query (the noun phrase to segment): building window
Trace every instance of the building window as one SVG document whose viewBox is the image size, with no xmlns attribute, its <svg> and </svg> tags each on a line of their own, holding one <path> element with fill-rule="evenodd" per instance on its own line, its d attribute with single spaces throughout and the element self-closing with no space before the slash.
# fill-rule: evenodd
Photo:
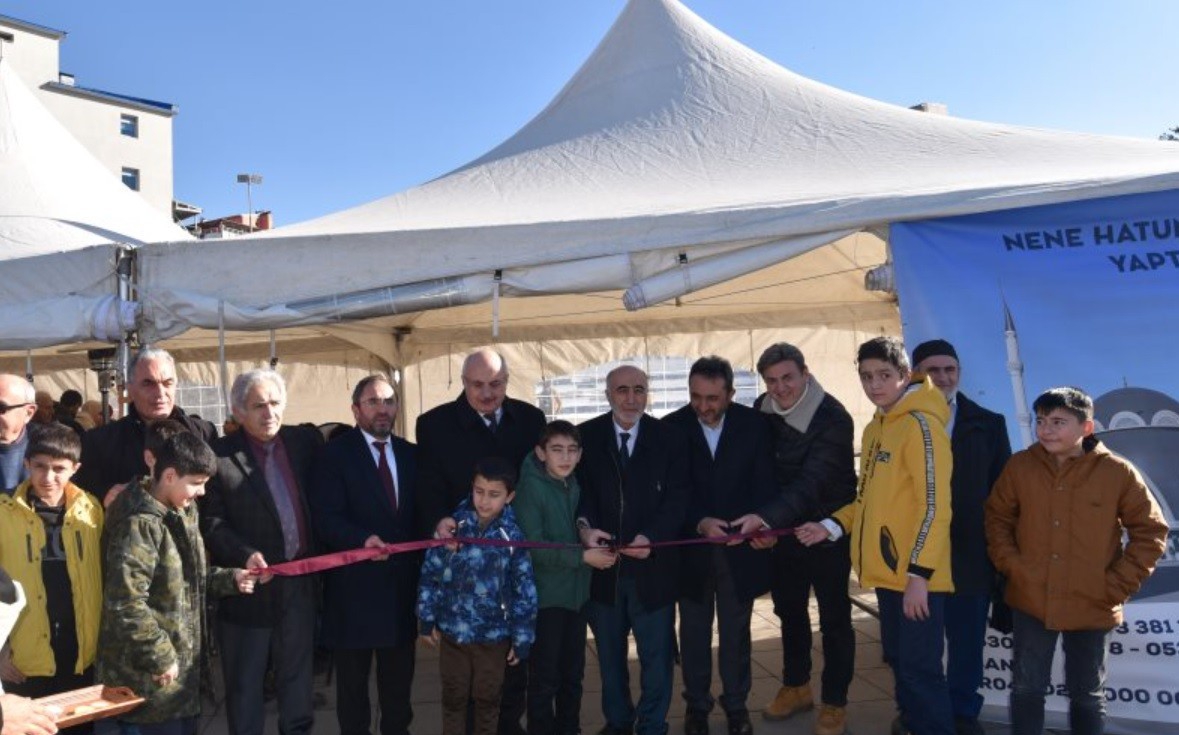
<svg viewBox="0 0 1179 735">
<path fill-rule="evenodd" d="M 577 424 L 610 410 L 606 395 L 606 375 L 614 368 L 624 364 L 632 365 L 649 372 L 649 386 L 647 412 L 659 419 L 689 402 L 688 377 L 693 360 L 685 357 L 671 356 L 651 356 L 647 358 L 634 357 L 589 367 L 573 374 L 551 377 L 533 384 L 538 404 L 549 420 L 563 419 Z M 734 374 L 735 402 L 750 406 L 758 396 L 758 375 L 747 370 L 735 369 Z"/>
<path fill-rule="evenodd" d="M 139 169 L 127 167 L 122 167 L 122 180 L 125 185 L 131 189 L 136 191 L 140 191 L 140 173 Z"/>
<path fill-rule="evenodd" d="M 122 114 L 120 117 L 120 133 L 124 136 L 137 138 L 139 133 L 138 116 L 129 114 Z"/>
<path fill-rule="evenodd" d="M 212 422 L 216 426 L 220 427 L 229 415 L 225 409 L 224 394 L 218 386 L 182 381 L 177 382 L 175 397 L 175 404 L 182 407 L 185 412 Z"/>
</svg>

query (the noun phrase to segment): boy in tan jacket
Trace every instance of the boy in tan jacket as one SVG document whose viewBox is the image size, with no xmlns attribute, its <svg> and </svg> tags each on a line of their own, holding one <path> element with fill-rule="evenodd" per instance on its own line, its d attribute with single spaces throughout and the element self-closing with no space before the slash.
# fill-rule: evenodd
<svg viewBox="0 0 1179 735">
<path fill-rule="evenodd" d="M 1076 735 L 1097 735 L 1103 731 L 1105 709 L 1104 686 L 1105 663 L 1109 632 L 1122 622 L 1122 605 L 1151 573 L 1164 548 L 1168 528 L 1159 507 L 1134 467 L 1093 438 L 1093 401 L 1076 387 L 1049 389 L 1035 400 L 1037 444 L 1012 456 L 985 503 L 988 552 L 998 571 L 1008 578 L 1005 599 L 1013 610 L 1013 675 L 1010 711 L 1013 735 L 1040 734 L 1043 730 L 1045 695 L 1058 636 L 1063 636 L 1065 681 L 1070 697 L 1069 726 Z"/>
</svg>

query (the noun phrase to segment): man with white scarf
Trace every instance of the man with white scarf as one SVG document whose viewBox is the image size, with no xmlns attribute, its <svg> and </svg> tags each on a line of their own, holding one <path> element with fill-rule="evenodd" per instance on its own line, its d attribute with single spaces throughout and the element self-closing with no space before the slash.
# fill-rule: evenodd
<svg viewBox="0 0 1179 735">
<path fill-rule="evenodd" d="M 765 349 L 756 366 L 768 390 L 754 403 L 773 428 L 773 446 L 778 495 L 757 513 L 772 528 L 793 528 L 805 522 L 820 520 L 855 498 L 855 481 L 852 418 L 840 402 L 825 392 L 815 377 L 808 372 L 803 353 L 793 345 L 781 342 Z M 854 671 L 855 640 L 848 589 L 850 558 L 847 538 L 810 547 L 803 546 L 792 536 L 786 536 L 773 549 L 771 590 L 776 612 L 781 621 L 783 660 L 782 686 L 774 700 L 762 711 L 766 720 L 782 720 L 815 707 L 811 684 L 811 626 L 808 610 L 810 593 L 813 588 L 819 607 L 824 660 L 820 705 L 814 728 L 815 735 L 842 735 L 846 728 L 847 693 Z"/>
</svg>

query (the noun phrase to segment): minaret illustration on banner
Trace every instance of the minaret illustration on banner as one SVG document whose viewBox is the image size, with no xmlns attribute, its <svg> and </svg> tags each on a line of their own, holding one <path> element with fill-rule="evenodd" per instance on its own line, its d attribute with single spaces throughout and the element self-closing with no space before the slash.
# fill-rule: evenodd
<svg viewBox="0 0 1179 735">
<path fill-rule="evenodd" d="M 1011 380 L 1017 421 L 1024 449 L 1033 443 L 1033 436 L 1031 416 L 1027 401 L 1024 383 L 1024 366 L 1020 357 L 1018 337 L 1013 317 L 1004 297 L 1003 302 L 1005 324 L 1004 328 L 1007 356 L 1007 367 Z"/>
</svg>

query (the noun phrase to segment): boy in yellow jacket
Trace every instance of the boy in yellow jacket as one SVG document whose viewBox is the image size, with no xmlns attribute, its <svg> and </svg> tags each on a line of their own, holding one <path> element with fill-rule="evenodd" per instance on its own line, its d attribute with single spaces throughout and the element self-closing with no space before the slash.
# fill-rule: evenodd
<svg viewBox="0 0 1179 735">
<path fill-rule="evenodd" d="M 12 496 L 0 496 L 0 563 L 24 589 L 28 603 L 0 657 L 0 675 L 7 690 L 28 697 L 40 697 L 91 685 L 102 603 L 100 540 L 103 526 L 103 509 L 98 500 L 69 481 L 79 466 L 81 446 L 77 433 L 61 424 L 48 424 L 31 434 L 25 460 L 30 478 L 16 488 Z"/>
<path fill-rule="evenodd" d="M 878 337 L 859 346 L 857 361 L 862 388 L 878 410 L 862 436 L 859 486 L 856 499 L 827 519 L 799 527 L 798 540 L 807 546 L 850 533 L 852 562 L 863 586 L 876 588 L 884 656 L 894 671 L 896 700 L 900 715 L 892 730 L 921 735 L 954 735 L 955 729 L 943 665 L 945 597 L 953 590 L 950 562 L 950 485 L 952 457 L 946 426 L 950 413 L 944 396 L 929 380 L 913 375 L 902 343 L 894 337 Z"/>
</svg>

